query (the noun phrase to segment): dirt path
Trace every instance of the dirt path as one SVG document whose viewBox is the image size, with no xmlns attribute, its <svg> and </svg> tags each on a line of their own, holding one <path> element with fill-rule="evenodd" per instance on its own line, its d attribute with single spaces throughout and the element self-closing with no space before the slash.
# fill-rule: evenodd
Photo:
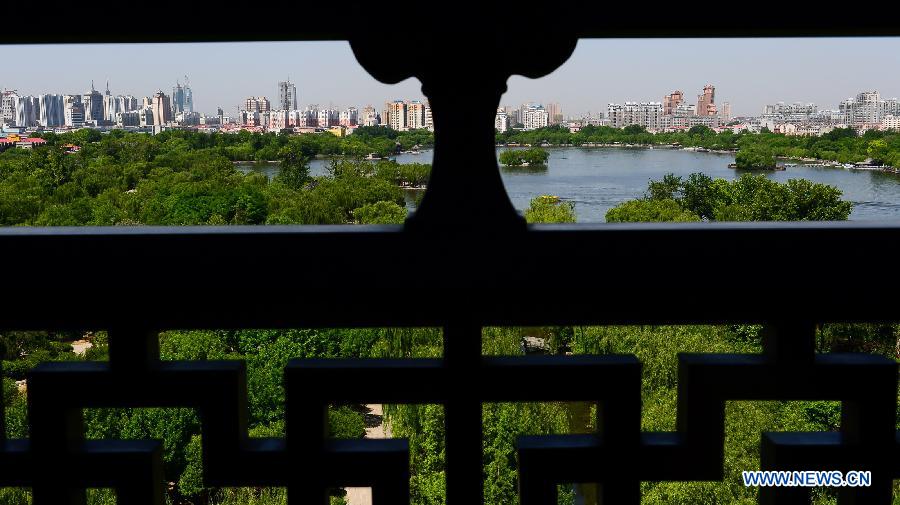
<svg viewBox="0 0 900 505">
<path fill-rule="evenodd" d="M 380 404 L 368 404 L 364 406 L 368 409 L 368 413 L 364 414 L 366 429 L 366 433 L 365 438 L 376 439 L 391 437 L 390 429 L 383 422 L 383 406 Z M 346 498 L 348 505 L 373 505 L 372 493 L 372 489 L 368 487 L 345 487 L 347 493 Z"/>
</svg>

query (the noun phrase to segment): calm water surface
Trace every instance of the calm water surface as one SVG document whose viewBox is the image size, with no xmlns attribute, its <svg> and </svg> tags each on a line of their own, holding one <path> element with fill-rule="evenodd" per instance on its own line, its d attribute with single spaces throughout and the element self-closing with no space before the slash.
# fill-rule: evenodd
<svg viewBox="0 0 900 505">
<path fill-rule="evenodd" d="M 575 203 L 578 222 L 603 222 L 607 210 L 625 201 L 642 196 L 650 179 L 661 179 L 667 172 L 685 177 L 694 172 L 702 172 L 714 178 L 734 179 L 742 173 L 726 166 L 734 161 L 733 155 L 695 152 L 661 148 L 652 149 L 628 148 L 549 148 L 550 156 L 547 167 L 501 168 L 501 173 L 509 196 L 516 208 L 521 210 L 527 207 L 531 199 L 541 194 L 552 194 Z M 833 185 L 843 192 L 843 198 L 853 203 L 852 220 L 900 219 L 900 175 L 871 171 L 861 171 L 833 168 L 797 166 L 774 172 L 759 172 L 774 180 L 781 182 L 797 178 Z M 420 155 L 402 154 L 395 158 L 400 163 L 432 163 L 432 151 L 423 151 Z M 238 167 L 245 171 L 253 169 L 273 176 L 278 170 L 277 165 L 247 165 Z M 315 160 L 310 164 L 313 175 L 324 175 L 329 160 Z"/>
</svg>

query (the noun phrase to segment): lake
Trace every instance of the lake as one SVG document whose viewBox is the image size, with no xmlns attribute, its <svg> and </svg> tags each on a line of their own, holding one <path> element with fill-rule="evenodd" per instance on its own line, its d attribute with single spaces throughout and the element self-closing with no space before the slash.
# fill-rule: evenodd
<svg viewBox="0 0 900 505">
<path fill-rule="evenodd" d="M 607 210 L 625 201 L 639 197 L 643 194 L 650 179 L 661 179 L 667 172 L 685 177 L 694 172 L 701 172 L 714 178 L 735 179 L 743 172 L 726 167 L 734 161 L 734 155 L 688 151 L 665 148 L 572 148 L 547 148 L 550 157 L 546 168 L 527 167 L 517 168 L 501 167 L 501 174 L 510 198 L 516 208 L 523 211 L 533 197 L 544 194 L 556 195 L 575 204 L 578 222 L 603 222 Z M 900 218 L 900 175 L 874 171 L 851 170 L 840 168 L 797 166 L 781 171 L 757 171 L 778 182 L 799 178 L 835 186 L 843 192 L 843 198 L 854 203 L 850 220 L 875 220 Z M 428 150 L 417 155 L 401 154 L 394 158 L 401 163 L 432 163 L 432 151 Z M 255 170 L 274 177 L 279 166 L 271 164 L 237 165 L 243 171 Z M 318 159 L 311 162 L 312 175 L 324 175 L 329 160 Z"/>
</svg>

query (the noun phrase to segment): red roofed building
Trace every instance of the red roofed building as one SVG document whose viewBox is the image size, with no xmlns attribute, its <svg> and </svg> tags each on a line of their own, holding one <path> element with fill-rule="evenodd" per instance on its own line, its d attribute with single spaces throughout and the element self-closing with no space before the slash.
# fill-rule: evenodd
<svg viewBox="0 0 900 505">
<path fill-rule="evenodd" d="M 35 146 L 45 145 L 47 141 L 41 138 L 32 137 L 28 137 L 17 142 L 17 147 L 23 149 L 30 149 Z"/>
</svg>

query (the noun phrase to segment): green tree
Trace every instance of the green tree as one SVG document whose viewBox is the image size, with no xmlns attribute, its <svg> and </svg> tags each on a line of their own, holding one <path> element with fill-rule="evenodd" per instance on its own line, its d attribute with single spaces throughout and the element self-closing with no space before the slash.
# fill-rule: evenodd
<svg viewBox="0 0 900 505">
<path fill-rule="evenodd" d="M 572 223 L 576 222 L 576 217 L 574 207 L 574 203 L 560 200 L 558 196 L 542 195 L 531 200 L 529 208 L 525 210 L 525 218 L 528 223 Z"/>
<path fill-rule="evenodd" d="M 774 169 L 776 165 L 775 157 L 771 151 L 760 149 L 742 149 L 736 154 L 735 163 L 738 169 L 753 170 Z"/>
<path fill-rule="evenodd" d="M 608 210 L 605 217 L 607 222 L 613 223 L 618 222 L 683 222 L 700 221 L 700 217 L 688 210 L 683 209 L 676 200 L 630 200 Z"/>
<path fill-rule="evenodd" d="M 309 173 L 308 158 L 305 157 L 300 146 L 295 144 L 283 147 L 278 154 L 280 162 L 280 170 L 276 178 L 276 180 L 295 190 L 303 188 L 309 181 Z"/>
<path fill-rule="evenodd" d="M 356 220 L 359 224 L 402 224 L 408 214 L 406 209 L 395 203 L 390 201 L 380 201 L 373 204 L 369 204 L 354 210 L 353 215 Z"/>
</svg>

